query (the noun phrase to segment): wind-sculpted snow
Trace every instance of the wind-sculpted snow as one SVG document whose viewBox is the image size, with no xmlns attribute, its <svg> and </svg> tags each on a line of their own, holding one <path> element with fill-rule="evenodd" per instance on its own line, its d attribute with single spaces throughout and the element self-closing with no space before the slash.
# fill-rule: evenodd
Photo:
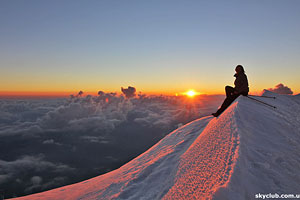
<svg viewBox="0 0 300 200">
<path fill-rule="evenodd" d="M 194 121 L 172 132 L 147 151 L 118 169 L 100 176 L 75 184 L 36 194 L 19 198 L 20 200 L 51 199 L 152 199 L 190 199 L 241 200 L 255 199 L 255 193 L 267 194 L 271 193 L 284 194 L 300 194 L 299 184 L 300 180 L 300 154 L 300 100 L 298 96 L 281 95 L 266 91 L 263 95 L 276 96 L 276 99 L 259 99 L 278 107 L 274 109 L 243 96 L 239 97 L 219 118 L 205 117 Z M 33 182 L 40 182 L 36 177 Z"/>
<path fill-rule="evenodd" d="M 223 186 L 228 182 L 233 170 L 234 165 L 238 155 L 239 137 L 238 139 L 237 129 L 234 117 L 234 112 L 237 102 L 227 110 L 225 114 L 219 117 L 219 119 L 214 118 L 191 146 L 183 155 L 180 160 L 174 184 L 164 198 L 165 199 L 210 199 L 213 193 L 221 186 Z"/>
</svg>

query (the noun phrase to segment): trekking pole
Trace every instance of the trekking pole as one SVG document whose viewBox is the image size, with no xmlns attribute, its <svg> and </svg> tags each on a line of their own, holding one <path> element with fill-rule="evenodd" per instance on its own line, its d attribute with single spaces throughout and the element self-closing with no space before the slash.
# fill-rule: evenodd
<svg viewBox="0 0 300 200">
<path fill-rule="evenodd" d="M 272 105 L 268 104 L 264 102 L 248 96 L 245 97 L 249 97 L 247 98 L 254 100 L 261 103 L 271 107 L 275 109 L 276 109 L 276 107 Z"/>
<path fill-rule="evenodd" d="M 247 95 L 249 96 L 258 97 L 269 98 L 276 99 L 276 97 L 263 96 L 251 95 Z"/>
</svg>

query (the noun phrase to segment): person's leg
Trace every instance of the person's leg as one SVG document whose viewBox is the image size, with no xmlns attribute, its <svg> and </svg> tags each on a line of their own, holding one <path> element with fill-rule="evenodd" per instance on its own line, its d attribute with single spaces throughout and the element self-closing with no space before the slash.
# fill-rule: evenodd
<svg viewBox="0 0 300 200">
<path fill-rule="evenodd" d="M 213 113 L 213 116 L 217 117 L 218 116 L 224 111 L 227 109 L 225 108 L 228 108 L 231 104 L 239 95 L 233 94 L 235 95 L 232 95 L 228 97 L 227 96 L 220 108 L 216 113 Z"/>
<path fill-rule="evenodd" d="M 228 106 L 229 108 L 229 105 L 235 100 L 233 98 L 229 97 L 227 97 L 224 101 L 223 103 L 216 113 L 218 117 L 223 111 L 225 111 Z"/>
<path fill-rule="evenodd" d="M 225 87 L 226 97 L 230 97 L 233 93 L 234 95 L 234 88 L 230 86 L 227 86 Z"/>
</svg>

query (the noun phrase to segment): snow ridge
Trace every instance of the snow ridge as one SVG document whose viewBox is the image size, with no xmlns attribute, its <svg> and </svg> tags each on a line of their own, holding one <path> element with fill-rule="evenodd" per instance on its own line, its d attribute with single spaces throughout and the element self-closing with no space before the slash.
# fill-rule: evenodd
<svg viewBox="0 0 300 200">
<path fill-rule="evenodd" d="M 259 98 L 260 100 L 278 107 L 274 109 L 244 97 L 239 97 L 238 104 L 235 115 L 238 133 L 240 137 L 239 154 L 234 171 L 226 188 L 222 188 L 214 195 L 214 199 L 223 200 L 255 199 L 255 194 L 261 193 L 264 194 L 300 194 L 300 190 L 299 186 L 300 180 L 300 176 L 299 172 L 300 166 L 300 100 L 299 96 L 281 95 L 267 91 L 262 95 L 276 97 L 276 99 Z"/>
</svg>

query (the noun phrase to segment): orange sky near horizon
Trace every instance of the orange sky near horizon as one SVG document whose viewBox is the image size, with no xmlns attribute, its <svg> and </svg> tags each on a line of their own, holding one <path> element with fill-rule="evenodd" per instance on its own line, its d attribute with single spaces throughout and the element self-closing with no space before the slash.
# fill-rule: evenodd
<svg viewBox="0 0 300 200">
<path fill-rule="evenodd" d="M 144 94 L 162 95 L 171 95 L 180 94 L 192 89 L 202 94 L 214 95 L 215 94 L 225 94 L 224 87 L 228 85 L 234 86 L 234 67 L 227 67 L 226 70 L 222 69 L 218 69 L 221 73 L 215 73 L 216 70 L 212 68 L 204 74 L 196 70 L 185 72 L 181 70 L 174 70 L 155 77 L 147 76 L 150 72 L 142 75 L 138 73 L 133 76 L 127 76 L 124 78 L 119 74 L 98 78 L 100 72 L 82 73 L 81 76 L 70 74 L 69 77 L 61 74 L 46 73 L 42 74 L 8 74 L 0 80 L 0 96 L 63 96 L 76 95 L 80 90 L 87 94 L 97 95 L 98 91 L 121 93 L 121 87 L 127 88 L 129 86 L 135 87 L 138 95 L 139 91 Z M 278 84 L 282 83 L 292 89 L 295 95 L 300 93 L 299 81 L 295 78 L 286 79 L 282 79 L 279 74 L 273 75 L 273 79 L 263 76 L 257 76 L 256 71 L 252 68 L 248 67 L 246 73 L 248 77 L 250 92 L 252 94 L 260 94 L 264 89 L 273 88 Z"/>
<path fill-rule="evenodd" d="M 74 95 L 78 94 L 79 91 L 83 91 L 84 92 L 83 96 L 90 95 L 98 96 L 97 95 L 99 90 L 81 90 L 77 89 L 79 90 L 69 90 L 70 91 L 61 90 L 53 91 L 55 90 L 43 91 L 36 91 L 38 90 L 29 91 L 23 90 L 25 91 L 0 91 L 0 97 L 69 97 L 70 95 Z M 150 95 L 166 95 L 170 96 L 181 95 L 186 95 L 186 93 L 190 90 L 194 90 L 197 94 L 195 95 L 225 95 L 225 92 L 220 90 L 218 91 L 208 91 L 192 88 L 190 86 L 190 88 L 178 90 L 174 89 L 172 89 L 164 91 L 145 91 L 137 89 L 136 95 L 140 92 L 143 94 Z M 118 94 L 122 94 L 121 90 L 101 90 L 106 93 L 114 92 Z M 257 91 L 250 91 L 251 94 L 259 95 L 264 90 L 259 90 Z M 294 92 L 294 94 L 298 94 L 300 92 Z"/>
<path fill-rule="evenodd" d="M 73 72 L 69 73 L 65 72 L 57 73 L 50 71 L 51 67 L 37 70 L 31 73 L 25 71 L 13 71 L 6 67 L 0 75 L 0 96 L 67 96 L 71 94 L 76 94 L 80 91 L 91 94 L 97 95 L 98 91 L 121 93 L 121 87 L 125 88 L 129 86 L 135 87 L 137 91 L 147 94 L 155 94 L 174 95 L 177 93 L 182 93 L 192 89 L 203 94 L 224 94 L 224 86 L 229 85 L 234 86 L 234 64 L 229 63 L 224 67 L 217 67 L 213 64 L 207 64 L 208 67 L 190 65 L 192 69 L 177 66 L 174 70 L 163 68 L 149 70 L 147 66 L 147 72 L 139 71 L 132 74 L 125 70 L 118 73 L 106 73 L 99 69 L 92 71 Z M 263 89 L 274 88 L 277 84 L 282 83 L 290 88 L 296 94 L 300 93 L 300 85 L 297 72 L 299 68 L 293 68 L 289 73 L 290 75 L 283 76 L 280 70 L 270 74 L 267 67 L 259 69 L 260 74 L 257 74 L 257 69 L 252 66 L 255 64 L 245 63 L 245 68 L 249 83 L 250 93 L 255 94 L 261 93 Z"/>
</svg>

